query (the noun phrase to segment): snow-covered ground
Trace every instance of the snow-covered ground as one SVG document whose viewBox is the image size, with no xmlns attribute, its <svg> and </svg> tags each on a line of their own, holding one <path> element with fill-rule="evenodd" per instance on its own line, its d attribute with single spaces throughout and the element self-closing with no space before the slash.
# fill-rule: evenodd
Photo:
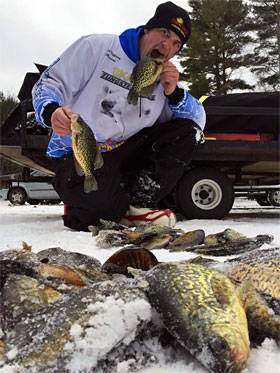
<svg viewBox="0 0 280 373">
<path fill-rule="evenodd" d="M 96 246 L 95 238 L 89 233 L 72 231 L 64 227 L 61 217 L 63 213 L 63 205 L 43 205 L 33 206 L 28 204 L 21 206 L 12 206 L 9 201 L 0 200 L 0 250 L 21 248 L 23 241 L 32 246 L 32 250 L 36 252 L 51 247 L 60 247 L 66 250 L 75 251 L 95 257 L 103 263 L 119 248 L 103 249 Z M 280 209 L 271 207 L 260 207 L 255 201 L 236 200 L 233 208 L 228 216 L 222 220 L 185 220 L 177 222 L 176 228 L 182 228 L 185 232 L 197 229 L 203 229 L 208 234 L 220 232 L 227 228 L 232 228 L 249 237 L 253 237 L 259 234 L 272 234 L 275 238 L 271 245 L 280 247 Z M 252 349 L 248 367 L 244 372 L 249 373 L 278 373 L 280 368 L 280 348 L 272 341 L 266 339 L 260 348 Z M 207 372 L 204 368 L 187 359 L 177 359 L 159 351 L 154 351 L 158 359 L 158 363 L 150 368 L 143 368 L 138 371 L 144 373 L 202 373 Z M 152 251 L 159 261 L 172 261 L 181 260 L 196 256 L 190 253 L 175 253 L 162 249 Z M 124 373 L 129 371 L 128 365 L 121 364 L 118 371 Z M 11 368 L 5 367 L 0 369 L 1 373 L 12 372 Z M 225 261 L 226 257 L 219 257 L 218 260 Z"/>
</svg>

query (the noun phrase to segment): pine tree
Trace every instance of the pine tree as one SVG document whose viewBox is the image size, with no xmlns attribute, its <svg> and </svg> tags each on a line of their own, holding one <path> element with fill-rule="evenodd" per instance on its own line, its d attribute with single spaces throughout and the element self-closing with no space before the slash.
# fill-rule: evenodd
<svg viewBox="0 0 280 373">
<path fill-rule="evenodd" d="M 245 81 L 234 76 L 234 72 L 243 67 L 247 67 L 250 63 L 252 55 L 248 52 L 244 52 L 246 48 L 252 39 L 248 32 L 251 28 L 248 17 L 249 11 L 249 7 L 240 0 L 189 0 L 189 6 L 193 9 L 190 13 L 192 21 L 192 35 L 186 47 L 181 50 L 179 57 L 180 64 L 184 68 L 180 78 L 190 83 L 189 90 L 196 98 L 202 95 L 225 94 L 235 89 L 252 89 L 255 87 L 246 83 Z"/>
<path fill-rule="evenodd" d="M 275 90 L 280 90 L 280 10 L 280 0 L 265 0 L 259 1 L 255 0 L 251 0 L 250 3 L 252 6 L 252 19 L 254 28 L 256 31 L 255 45 L 254 52 L 255 57 L 252 62 L 253 67 L 250 70 L 257 75 L 259 86 L 268 91 Z"/>
<path fill-rule="evenodd" d="M 0 91 L 0 127 L 7 118 L 11 110 L 14 108 L 18 101 L 16 97 L 13 95 L 7 95 L 6 97 L 2 91 Z"/>
<path fill-rule="evenodd" d="M 18 102 L 17 98 L 13 95 L 5 95 L 1 90 L 0 92 L 0 136 L 1 134 L 1 126 L 7 118 L 12 109 L 13 109 Z M 22 167 L 12 162 L 1 157 L 1 154 L 0 157 L 0 175 L 4 174 L 20 172 L 24 169 Z"/>
</svg>

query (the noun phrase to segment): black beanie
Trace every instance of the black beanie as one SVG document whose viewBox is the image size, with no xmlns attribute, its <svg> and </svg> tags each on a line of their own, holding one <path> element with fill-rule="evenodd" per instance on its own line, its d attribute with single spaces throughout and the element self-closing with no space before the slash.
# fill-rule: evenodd
<svg viewBox="0 0 280 373">
<path fill-rule="evenodd" d="M 182 46 L 186 43 L 189 38 L 191 34 L 191 21 L 188 12 L 182 8 L 176 5 L 170 1 L 168 1 L 159 5 L 156 10 L 155 15 L 149 20 L 145 26 L 145 28 L 166 28 L 176 33 L 180 38 L 182 42 Z"/>
</svg>

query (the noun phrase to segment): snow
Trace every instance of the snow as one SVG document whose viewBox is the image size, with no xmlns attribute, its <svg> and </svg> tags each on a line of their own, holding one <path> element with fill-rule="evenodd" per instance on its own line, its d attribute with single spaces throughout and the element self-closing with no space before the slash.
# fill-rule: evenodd
<svg viewBox="0 0 280 373">
<path fill-rule="evenodd" d="M 107 297 L 106 302 L 98 302 L 90 306 L 90 311 L 96 313 L 88 321 L 85 335 L 81 335 L 83 330 L 80 325 L 73 324 L 70 331 L 72 338 L 74 335 L 74 351 L 78 351 L 73 356 L 67 366 L 68 371 L 74 373 L 78 371 L 86 372 L 91 370 L 92 366 L 98 365 L 96 363 L 107 355 L 114 346 L 118 345 L 119 341 L 127 345 L 134 340 L 137 327 L 140 322 L 149 321 L 151 312 L 149 303 L 143 300 L 139 300 L 126 304 L 120 299 L 117 300 L 112 297 Z"/>
<path fill-rule="evenodd" d="M 43 205 L 33 206 L 28 204 L 20 206 L 13 206 L 7 201 L 0 199 L 0 231 L 1 243 L 0 250 L 15 249 L 21 248 L 23 241 L 32 246 L 32 250 L 36 252 L 51 247 L 60 247 L 65 250 L 74 251 L 95 257 L 103 264 L 118 248 L 99 248 L 96 244 L 96 238 L 90 233 L 73 231 L 64 227 L 61 217 L 63 213 L 63 205 Z M 238 199 L 235 203 L 233 208 L 228 216 L 221 220 L 181 220 L 177 222 L 176 228 L 182 228 L 185 232 L 197 229 L 203 229 L 207 235 L 220 232 L 227 228 L 231 228 L 249 237 L 253 237 L 259 234 L 274 234 L 274 241 L 269 245 L 265 244 L 262 248 L 271 246 L 280 247 L 280 209 L 272 207 L 260 207 L 256 202 Z M 119 335 L 126 330 L 131 330 L 131 334 L 126 337 L 128 344 L 133 338 L 133 329 L 137 322 L 135 315 L 142 313 L 142 319 L 149 318 L 149 310 L 144 301 L 137 304 L 132 302 L 130 306 L 125 307 L 121 302 L 108 299 L 106 303 L 99 302 L 89 307 L 94 307 L 99 310 L 98 317 L 105 317 L 108 331 L 101 336 L 93 336 L 98 342 L 99 353 L 102 349 L 106 352 L 107 345 L 111 345 L 115 334 Z M 207 373 L 206 369 L 188 355 L 169 350 L 167 346 L 163 352 L 155 339 L 151 338 L 151 340 L 145 341 L 147 349 L 155 356 L 155 361 L 150 367 L 138 368 L 139 373 Z M 273 373 L 279 372 L 280 358 L 280 348 L 274 341 L 266 339 L 260 347 L 252 349 L 248 365 L 243 373 L 260 373 L 266 371 Z M 180 252 L 172 252 L 162 249 L 153 251 L 158 260 L 164 262 L 182 260 L 197 256 L 196 254 Z M 68 370 L 78 372 L 81 361 L 84 369 L 91 368 L 86 356 L 81 348 L 80 353 L 73 354 Z M 82 344 L 80 325 L 73 324 L 71 334 L 76 345 Z M 116 372 L 131 372 L 132 358 L 117 364 Z M 15 367 L 5 366 L 0 369 L 0 373 L 10 373 L 18 371 Z M 88 334 L 88 347 L 94 348 L 90 334 L 94 329 L 89 329 Z M 98 322 L 97 318 L 92 318 L 91 322 L 93 327 Z M 227 257 L 219 257 L 215 260 L 223 262 Z M 118 320 L 126 320 L 126 325 L 118 324 Z M 64 348 L 72 349 L 73 345 L 68 344 Z M 125 317 L 118 317 L 118 313 L 125 314 Z"/>
</svg>

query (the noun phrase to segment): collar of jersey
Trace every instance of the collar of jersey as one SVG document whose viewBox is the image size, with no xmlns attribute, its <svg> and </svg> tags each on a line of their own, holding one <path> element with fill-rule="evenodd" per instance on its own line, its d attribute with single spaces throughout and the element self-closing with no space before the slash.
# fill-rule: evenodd
<svg viewBox="0 0 280 373">
<path fill-rule="evenodd" d="M 137 63 L 140 59 L 140 57 L 138 47 L 138 43 L 139 37 L 141 37 L 143 33 L 144 26 L 140 26 L 138 27 L 125 30 L 119 37 L 120 43 L 123 50 L 128 57 L 135 63 Z"/>
</svg>

